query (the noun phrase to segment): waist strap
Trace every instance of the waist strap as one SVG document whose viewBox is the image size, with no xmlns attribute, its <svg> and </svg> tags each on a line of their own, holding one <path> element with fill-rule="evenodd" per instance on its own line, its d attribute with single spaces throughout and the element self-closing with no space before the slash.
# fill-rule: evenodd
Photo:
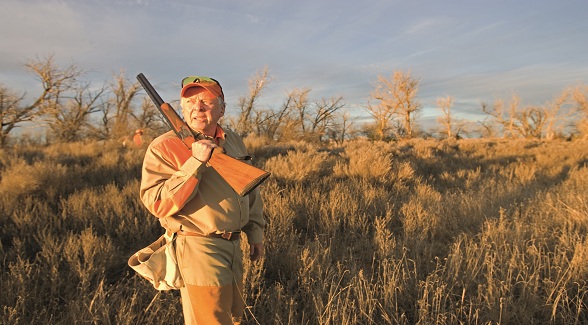
<svg viewBox="0 0 588 325">
<path fill-rule="evenodd" d="M 204 237 L 221 238 L 227 240 L 239 240 L 240 238 L 241 231 L 228 232 L 222 233 L 214 233 L 206 235 L 194 232 L 191 232 L 182 230 L 176 233 L 179 235 Z"/>
</svg>

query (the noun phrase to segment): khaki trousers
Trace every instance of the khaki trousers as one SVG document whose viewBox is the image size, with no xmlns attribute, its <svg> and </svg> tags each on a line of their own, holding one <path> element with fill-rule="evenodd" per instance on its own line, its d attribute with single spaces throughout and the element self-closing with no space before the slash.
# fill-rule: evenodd
<svg viewBox="0 0 588 325">
<path fill-rule="evenodd" d="M 210 325 L 218 324 L 225 325 L 239 324 L 242 317 L 245 305 L 243 298 L 243 271 L 242 254 L 240 246 L 240 240 L 229 241 L 221 238 L 217 238 L 179 235 L 176 240 L 176 250 L 179 266 L 186 286 L 180 290 L 185 324 Z"/>
</svg>

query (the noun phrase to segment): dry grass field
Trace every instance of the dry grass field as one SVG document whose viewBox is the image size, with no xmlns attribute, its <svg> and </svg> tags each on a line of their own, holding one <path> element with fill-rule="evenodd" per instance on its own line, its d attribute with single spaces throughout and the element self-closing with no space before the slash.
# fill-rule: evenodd
<svg viewBox="0 0 588 325">
<path fill-rule="evenodd" d="M 354 140 L 341 147 L 321 148 L 302 142 L 272 144 L 260 139 L 246 139 L 256 164 L 272 172 L 272 177 L 262 185 L 267 222 L 265 258 L 258 262 L 246 261 L 246 324 L 587 324 L 588 317 L 588 141 L 554 141 L 486 139 L 447 141 L 417 139 L 390 143 Z M 38 147 L 22 147 L 0 151 L 0 324 L 183 324 L 178 291 L 158 292 L 125 265 L 129 256 L 158 237 L 163 231 L 139 201 L 138 192 L 143 149 L 124 149 L 109 143 L 75 143 Z"/>
</svg>

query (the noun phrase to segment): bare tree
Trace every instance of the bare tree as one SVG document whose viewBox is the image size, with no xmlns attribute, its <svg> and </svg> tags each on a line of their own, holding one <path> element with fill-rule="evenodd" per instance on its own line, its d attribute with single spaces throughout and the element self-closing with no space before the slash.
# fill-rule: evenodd
<svg viewBox="0 0 588 325">
<path fill-rule="evenodd" d="M 437 119 L 442 128 L 440 132 L 444 137 L 457 139 L 461 138 L 462 134 L 467 134 L 471 133 L 467 130 L 467 124 L 465 120 L 459 119 L 455 119 L 451 111 L 453 104 L 454 99 L 450 96 L 445 96 L 447 97 L 437 99 L 437 104 L 442 111 L 443 115 Z"/>
<path fill-rule="evenodd" d="M 516 113 L 516 120 L 517 122 L 515 126 L 518 134 L 525 138 L 535 138 L 539 139 L 543 137 L 544 128 L 547 122 L 548 115 L 545 107 L 537 106 L 526 106 Z"/>
<path fill-rule="evenodd" d="M 24 99 L 24 95 L 19 96 L 9 89 L 3 86 L 0 86 L 0 127 L 1 125 L 0 134 L 0 148 L 5 146 L 10 132 L 24 122 L 29 121 L 34 117 L 28 112 L 23 110 L 21 103 Z"/>
<path fill-rule="evenodd" d="M 110 138 L 112 133 L 112 119 L 111 117 L 114 105 L 113 101 L 109 98 L 100 97 L 99 101 L 100 101 L 98 112 L 99 118 L 93 123 L 88 126 L 90 136 L 101 140 L 105 140 Z"/>
<path fill-rule="evenodd" d="M 26 123 L 34 120 L 43 114 L 43 109 L 51 106 L 63 91 L 69 90 L 72 84 L 82 72 L 73 64 L 63 69 L 56 65 L 52 55 L 44 58 L 39 58 L 30 61 L 24 65 L 28 70 L 34 73 L 41 84 L 42 90 L 41 94 L 29 105 L 22 104 L 26 93 L 19 96 L 5 87 L 0 87 L 0 147 L 5 146 L 10 132 Z"/>
<path fill-rule="evenodd" d="M 134 122 L 135 127 L 146 130 L 153 130 L 154 134 L 159 134 L 169 130 L 162 116 L 151 100 L 151 99 L 147 97 L 143 97 L 138 113 L 130 112 Z"/>
<path fill-rule="evenodd" d="M 509 109 L 505 108 L 504 100 L 500 99 L 495 100 L 492 106 L 487 105 L 484 101 L 482 104 L 482 111 L 492 117 L 492 123 L 500 127 L 503 137 L 516 137 L 514 128 L 515 122 L 515 114 L 518 107 L 519 101 L 519 97 L 513 94 L 513 99 L 509 105 Z"/>
<path fill-rule="evenodd" d="M 528 107 L 520 108 L 520 99 L 517 95 L 513 95 L 512 100 L 507 104 L 501 99 L 496 99 L 491 108 L 484 103 L 482 105 L 482 111 L 487 114 L 493 117 L 495 123 L 501 126 L 504 137 L 512 138 L 523 137 L 527 138 L 532 137 L 541 137 L 542 129 L 545 122 L 545 113 L 543 109 L 539 107 Z"/>
<path fill-rule="evenodd" d="M 411 76 L 411 72 L 395 71 L 389 80 L 380 75 L 375 89 L 370 95 L 371 99 L 378 101 L 378 105 L 373 105 L 368 101 L 367 109 L 376 121 L 376 132 L 379 138 L 383 140 L 387 136 L 386 132 L 389 128 L 393 119 L 398 117 L 403 121 L 399 124 L 395 124 L 401 129 L 396 133 L 404 137 L 410 138 L 414 136 L 415 130 L 415 118 L 422 108 L 416 97 L 418 92 L 419 80 Z"/>
<path fill-rule="evenodd" d="M 588 113 L 588 86 L 580 85 L 577 86 L 572 88 L 571 87 L 570 93 L 571 92 L 572 99 L 576 104 L 576 109 L 583 112 Z"/>
<path fill-rule="evenodd" d="M 482 121 L 478 121 L 479 127 L 479 133 L 481 137 L 486 138 L 494 138 L 499 136 L 500 132 L 501 131 L 497 128 L 499 127 L 495 122 L 495 121 L 487 116 Z M 487 105 L 486 103 L 482 103 L 482 110 Z"/>
<path fill-rule="evenodd" d="M 437 104 L 442 111 L 443 115 L 437 119 L 443 128 L 442 134 L 443 132 L 447 138 L 453 138 L 452 127 L 453 121 L 451 113 L 451 108 L 453 104 L 453 97 L 448 96 L 444 98 L 437 98 Z"/>
<path fill-rule="evenodd" d="M 350 120 L 350 116 L 349 112 L 345 112 L 342 114 L 336 114 L 340 116 L 336 116 L 333 123 L 331 127 L 326 130 L 327 136 L 338 145 L 342 145 L 345 139 L 348 135 L 353 125 L 353 124 Z"/>
<path fill-rule="evenodd" d="M 94 91 L 90 89 L 90 85 L 87 83 L 77 85 L 72 87 L 73 93 L 72 97 L 61 96 L 45 109 L 45 118 L 52 133 L 58 141 L 63 141 L 67 142 L 71 141 L 80 140 L 82 129 L 88 125 L 88 118 L 90 114 L 98 112 L 100 108 L 99 103 L 99 99 L 106 90 L 105 86 Z"/>
<path fill-rule="evenodd" d="M 114 122 L 112 126 L 112 132 L 111 137 L 116 139 L 124 136 L 130 132 L 132 128 L 129 123 L 129 118 L 133 110 L 132 101 L 140 90 L 140 85 L 137 81 L 132 83 L 125 77 L 124 72 L 121 70 L 118 76 L 115 76 L 115 80 L 111 85 L 111 89 L 113 97 L 111 99 L 112 107 L 114 110 L 114 116 L 112 116 Z"/>
<path fill-rule="evenodd" d="M 545 138 L 551 141 L 558 133 L 563 134 L 563 131 L 566 127 L 566 121 L 574 112 L 566 109 L 566 103 L 568 103 L 570 94 L 569 90 L 564 90 L 560 96 L 556 98 L 550 103 L 545 111 L 546 117 L 544 128 Z"/>
<path fill-rule="evenodd" d="M 285 100 L 278 110 L 268 109 L 255 111 L 254 123 L 256 128 L 257 135 L 262 136 L 266 136 L 275 140 L 301 138 L 305 133 L 307 115 L 309 111 L 309 105 L 308 94 L 311 89 L 293 89 L 295 90 L 289 91 Z"/>
<path fill-rule="evenodd" d="M 569 92 L 571 97 L 571 101 L 574 105 L 574 112 L 577 117 L 576 128 L 581 135 L 585 138 L 588 137 L 588 86 L 580 85 L 569 89 Z"/>
<path fill-rule="evenodd" d="M 269 114 L 267 134 L 270 138 L 277 140 L 288 139 L 288 140 L 296 138 L 298 134 L 297 123 L 298 119 L 292 116 L 297 103 L 300 103 L 300 91 L 295 89 L 295 90 L 289 92 L 287 97 L 280 109 L 272 114 Z"/>
<path fill-rule="evenodd" d="M 373 137 L 377 140 L 384 140 L 387 136 L 390 129 L 391 120 L 392 120 L 396 113 L 391 106 L 387 106 L 380 102 L 378 105 L 373 105 L 369 99 L 366 108 L 370 114 L 374 119 L 374 123 L 370 130 L 371 131 L 367 133 L 373 133 Z"/>
<path fill-rule="evenodd" d="M 507 114 L 508 118 L 506 121 L 505 125 L 510 138 L 516 138 L 519 132 L 516 131 L 520 130 L 517 127 L 517 112 L 519 109 L 520 101 L 520 97 L 516 95 L 513 95 L 512 99 L 507 108 Z"/>
<path fill-rule="evenodd" d="M 326 135 L 328 131 L 338 129 L 339 132 L 342 130 L 336 127 L 335 118 L 337 111 L 344 107 L 343 96 L 333 97 L 328 99 L 324 98 L 317 102 L 315 102 L 315 111 L 310 120 L 310 126 L 309 135 L 311 139 L 322 141 L 322 137 Z"/>
<path fill-rule="evenodd" d="M 278 140 L 287 138 L 290 139 L 296 137 L 299 129 L 298 118 L 293 115 L 296 110 L 296 102 L 300 103 L 300 98 L 301 94 L 299 90 L 294 90 L 289 92 L 287 98 L 278 110 L 276 111 L 269 109 L 256 111 L 255 122 L 256 132 L 258 136 L 265 136 L 271 139 Z"/>
<path fill-rule="evenodd" d="M 291 126 L 291 138 L 298 137 L 306 135 L 307 131 L 306 126 L 306 121 L 308 117 L 309 109 L 310 104 L 308 96 L 311 90 L 307 88 L 303 89 L 295 89 L 288 94 L 290 100 L 291 106 L 292 107 L 288 108 L 296 113 L 297 117 L 288 122 Z"/>
<path fill-rule="evenodd" d="M 569 99 L 573 91 L 568 89 L 563 91 L 562 94 L 544 105 L 531 105 L 521 107 L 519 96 L 513 95 L 511 102 L 505 104 L 503 100 L 497 99 L 491 107 L 482 102 L 482 111 L 492 117 L 492 123 L 502 129 L 503 136 L 515 138 L 517 137 L 542 139 L 541 138 L 553 139 L 558 134 L 563 134 L 571 117 L 574 113 L 569 104 Z"/>
<path fill-rule="evenodd" d="M 272 79 L 268 76 L 269 70 L 267 66 L 256 72 L 255 76 L 248 81 L 249 90 L 247 95 L 239 98 L 239 108 L 240 112 L 238 120 L 235 124 L 234 128 L 240 135 L 245 136 L 253 131 L 252 122 L 252 117 L 255 115 L 256 103 L 262 91 Z"/>
</svg>

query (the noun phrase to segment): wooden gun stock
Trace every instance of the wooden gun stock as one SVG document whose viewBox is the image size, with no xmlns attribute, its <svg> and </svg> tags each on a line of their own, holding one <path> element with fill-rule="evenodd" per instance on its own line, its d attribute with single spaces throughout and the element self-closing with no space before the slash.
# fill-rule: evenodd
<svg viewBox="0 0 588 325">
<path fill-rule="evenodd" d="M 249 164 L 240 160 L 229 156 L 225 154 L 223 148 L 215 148 L 209 161 L 209 165 L 218 172 L 225 181 L 241 196 L 245 196 L 248 194 L 270 176 L 270 173 Z M 173 108 L 172 106 L 164 102 L 143 74 L 140 73 L 137 78 L 147 93 L 164 117 L 167 123 L 186 146 L 190 149 L 193 142 L 201 139 L 202 134 L 195 136 L 190 129 Z"/>
</svg>

